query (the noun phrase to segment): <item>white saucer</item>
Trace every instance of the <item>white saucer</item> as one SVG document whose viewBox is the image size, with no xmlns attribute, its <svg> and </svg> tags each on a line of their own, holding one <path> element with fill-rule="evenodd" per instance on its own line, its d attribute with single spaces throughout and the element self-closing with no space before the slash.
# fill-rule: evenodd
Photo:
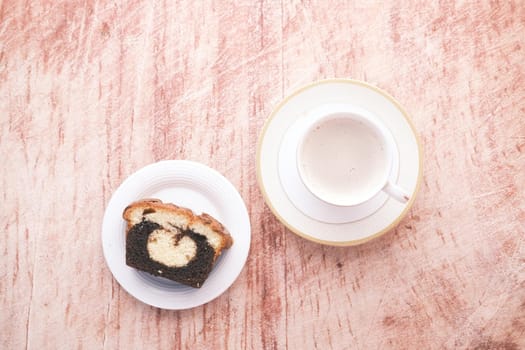
<svg viewBox="0 0 525 350">
<path fill-rule="evenodd" d="M 105 259 L 114 277 L 125 290 L 136 298 L 147 304 L 164 309 L 186 309 L 204 304 L 219 296 L 230 287 L 242 270 L 248 255 L 251 237 L 249 217 L 245 204 L 234 186 L 218 172 L 200 163 L 182 160 L 170 160 L 151 164 L 139 170 L 126 179 L 116 190 L 108 204 L 104 217 L 102 229 L 102 240 Z M 218 260 L 208 278 L 200 289 L 193 288 L 128 267 L 125 262 L 125 234 L 126 224 L 121 215 L 127 205 L 142 198 L 155 198 L 192 209 L 197 215 L 205 211 L 223 223 L 233 237 L 234 243 L 230 249 L 225 250 Z"/>
<path fill-rule="evenodd" d="M 395 99 L 380 89 L 360 81 L 345 79 L 333 79 L 320 81 L 301 88 L 282 101 L 268 118 L 259 138 L 257 154 L 257 173 L 259 185 L 267 204 L 279 220 L 293 232 L 309 240 L 330 245 L 354 245 L 362 243 L 380 235 L 395 227 L 408 211 L 414 202 L 422 178 L 422 160 L 421 147 L 415 130 L 407 114 Z M 307 213 L 306 205 L 294 204 L 293 196 L 294 188 L 287 188 L 294 176 L 292 169 L 282 170 L 278 157 L 290 157 L 289 148 L 293 142 L 294 133 L 291 127 L 313 109 L 328 103 L 347 103 L 366 109 L 373 113 L 386 125 L 393 135 L 399 150 L 399 166 L 397 183 L 411 195 L 411 200 L 404 204 L 390 198 L 373 199 L 382 202 L 374 213 L 363 218 L 341 219 L 342 212 L 331 212 L 334 208 L 319 208 L 320 213 L 311 210 Z M 280 176 L 281 172 L 292 176 Z M 287 184 L 286 191 L 281 180 Z M 301 189 L 295 191 L 304 194 Z"/>
<path fill-rule="evenodd" d="M 279 153 L 278 164 L 279 177 L 281 182 L 281 186 L 294 206 L 306 215 L 316 220 L 333 224 L 346 223 L 360 220 L 376 212 L 388 199 L 388 195 L 383 192 L 379 193 L 368 201 L 362 204 L 355 206 L 338 206 L 330 204 L 320 200 L 309 191 L 301 180 L 297 166 L 297 147 L 301 133 L 307 125 L 306 118 L 299 118 L 296 122 L 292 124 L 283 137 Z M 394 158 L 389 180 L 395 183 L 397 182 L 399 167 L 399 152 L 395 152 L 393 158 Z"/>
</svg>

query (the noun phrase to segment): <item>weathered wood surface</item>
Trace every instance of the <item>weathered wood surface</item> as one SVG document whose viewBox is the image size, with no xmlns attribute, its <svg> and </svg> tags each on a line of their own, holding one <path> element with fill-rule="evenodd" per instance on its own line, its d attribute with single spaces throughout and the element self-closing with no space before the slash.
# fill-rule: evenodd
<svg viewBox="0 0 525 350">
<path fill-rule="evenodd" d="M 4 349 L 228 348 L 233 349 L 370 349 L 383 348 L 444 349 L 525 349 L 525 2 L 515 1 L 376 2 L 282 1 L 68 1 L 0 1 L 0 125 L 2 258 L 0 262 L 0 342 Z M 255 156 L 258 133 L 273 107 L 287 94 L 302 85 L 329 76 L 363 79 L 389 91 L 406 107 L 421 135 L 425 157 L 424 184 L 410 213 L 395 230 L 367 244 L 351 248 L 324 247 L 302 239 L 287 231 L 266 207 L 256 183 Z M 184 311 L 164 311 L 144 305 L 126 293 L 114 280 L 102 257 L 100 229 L 106 203 L 121 181 L 143 165 L 162 159 L 192 159 L 212 166 L 229 178 L 247 203 L 254 231 L 249 259 L 238 280 L 227 292 L 207 305 Z"/>
</svg>

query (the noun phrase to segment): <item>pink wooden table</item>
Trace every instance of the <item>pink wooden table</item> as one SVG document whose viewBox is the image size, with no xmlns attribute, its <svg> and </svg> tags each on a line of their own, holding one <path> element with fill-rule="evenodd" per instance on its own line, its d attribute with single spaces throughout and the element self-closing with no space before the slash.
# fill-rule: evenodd
<svg viewBox="0 0 525 350">
<path fill-rule="evenodd" d="M 525 2 L 501 1 L 380 2 L 356 1 L 328 5 L 329 1 L 67 1 L 0 1 L 0 158 L 3 166 L 0 181 L 2 238 L 0 245 L 0 342 L 2 349 L 116 349 L 121 348 L 328 349 L 521 349 L 525 346 Z M 425 156 L 424 181 L 412 210 L 396 229 L 364 245 L 348 248 L 323 247 L 292 234 L 270 213 L 257 186 L 255 164 L 257 138 L 267 117 L 282 98 L 304 84 L 328 77 L 348 77 L 367 81 L 389 91 L 408 110 L 421 137 Z M 251 250 L 244 270 L 228 291 L 207 305 L 184 311 L 159 310 L 141 303 L 124 291 L 112 276 L 102 256 L 100 228 L 105 208 L 116 187 L 138 168 L 161 159 L 192 159 L 219 170 L 237 187 L 248 206 L 253 230 Z"/>
</svg>

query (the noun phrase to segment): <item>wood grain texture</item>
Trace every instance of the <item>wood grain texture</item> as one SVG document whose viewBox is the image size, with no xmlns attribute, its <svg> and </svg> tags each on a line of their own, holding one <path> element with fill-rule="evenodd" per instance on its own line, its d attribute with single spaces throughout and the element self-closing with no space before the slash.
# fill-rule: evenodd
<svg viewBox="0 0 525 350">
<path fill-rule="evenodd" d="M 364 2 L 286 1 L 67 1 L 0 1 L 0 95 L 1 221 L 4 238 L 0 242 L 0 342 L 5 349 L 77 348 L 96 349 L 138 348 L 317 349 L 516 349 L 525 348 L 525 42 L 525 4 L 521 1 Z M 268 114 L 283 97 L 305 83 L 329 77 L 347 77 L 365 80 L 390 92 L 408 109 L 421 136 L 425 157 L 424 184 L 411 212 L 394 231 L 362 246 L 347 248 L 322 247 L 293 235 L 280 224 L 265 205 L 256 183 L 255 160 L 257 137 Z M 227 292 L 207 305 L 184 311 L 164 311 L 144 305 L 126 293 L 113 278 L 102 257 L 100 229 L 105 206 L 116 187 L 136 169 L 160 159 L 189 159 L 203 162 L 224 174 L 239 190 L 248 207 L 253 231 L 250 255 L 241 276 Z"/>
</svg>

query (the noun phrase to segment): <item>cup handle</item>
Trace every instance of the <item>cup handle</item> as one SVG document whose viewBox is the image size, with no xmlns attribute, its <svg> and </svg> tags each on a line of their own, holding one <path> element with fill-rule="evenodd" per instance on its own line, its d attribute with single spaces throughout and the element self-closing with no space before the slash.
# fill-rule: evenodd
<svg viewBox="0 0 525 350">
<path fill-rule="evenodd" d="M 393 182 L 388 182 L 383 189 L 383 191 L 398 201 L 402 203 L 407 203 L 410 199 L 410 195 L 402 188 L 397 185 L 392 183 Z"/>
</svg>

